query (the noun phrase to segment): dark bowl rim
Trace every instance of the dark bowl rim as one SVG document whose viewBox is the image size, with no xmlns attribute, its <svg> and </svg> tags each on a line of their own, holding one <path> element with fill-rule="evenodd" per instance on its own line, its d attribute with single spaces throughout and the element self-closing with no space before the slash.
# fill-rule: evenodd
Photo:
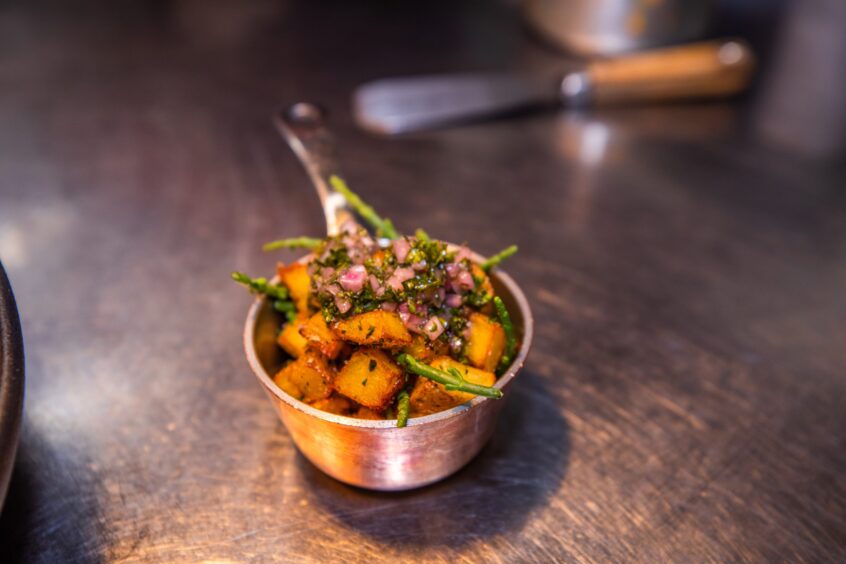
<svg viewBox="0 0 846 564">
<path fill-rule="evenodd" d="M 0 507 L 4 501 L 13 467 L 18 443 L 24 396 L 24 353 L 22 332 L 16 303 L 10 283 L 2 264 L 0 262 Z"/>
<path fill-rule="evenodd" d="M 396 419 L 384 420 L 368 420 L 333 414 L 320 410 L 290 396 L 273 383 L 272 379 L 260 362 L 254 345 L 255 330 L 258 318 L 266 299 L 261 295 L 254 302 L 248 312 L 243 338 L 243 342 L 248 362 L 255 375 L 267 391 L 292 408 L 319 419 L 348 427 L 392 430 L 400 432 L 404 429 L 396 427 Z M 519 286 L 506 272 L 497 268 L 491 272 L 491 276 L 496 278 L 507 290 L 519 308 L 523 323 L 523 334 L 519 350 L 508 370 L 498 378 L 494 387 L 504 389 L 515 377 L 522 368 L 531 348 L 533 336 L 533 318 L 528 301 Z M 455 417 L 464 416 L 485 402 L 494 401 L 503 401 L 504 397 L 500 400 L 483 397 L 476 397 L 471 401 L 447 410 L 421 417 L 409 418 L 407 428 L 420 426 Z M 471 259 L 477 263 L 483 262 L 484 258 L 473 252 Z M 298 260 L 307 259 L 308 255 Z"/>
</svg>

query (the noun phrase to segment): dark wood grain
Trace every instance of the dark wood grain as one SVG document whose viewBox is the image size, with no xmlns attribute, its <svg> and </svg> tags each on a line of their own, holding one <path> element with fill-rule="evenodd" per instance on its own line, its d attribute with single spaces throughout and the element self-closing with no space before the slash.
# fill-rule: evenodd
<svg viewBox="0 0 846 564">
<path fill-rule="evenodd" d="M 346 98 L 355 84 L 384 75 L 510 67 L 544 69 L 561 64 L 524 34 L 510 9 L 495 4 L 254 2 L 184 0 L 94 4 L 4 3 L 0 12 L 0 255 L 16 290 L 26 339 L 28 376 L 22 442 L 0 528 L 0 560 L 25 562 L 394 560 L 459 561 L 834 561 L 846 558 L 846 197 L 842 163 L 822 164 L 769 147 L 756 132 L 756 97 L 742 102 L 609 111 L 595 114 L 547 113 L 388 140 L 366 136 L 351 124 Z M 468 240 L 484 255 L 516 242 L 522 250 L 507 266 L 532 301 L 537 324 L 535 346 L 491 444 L 459 475 L 420 491 L 390 495 L 355 490 L 326 478 L 299 456 L 247 367 L 239 340 L 249 297 L 227 279 L 232 269 L 269 274 L 277 257 L 261 254 L 260 243 L 282 236 L 320 235 L 324 222 L 304 175 L 269 123 L 271 109 L 300 98 L 322 102 L 331 110 L 350 183 L 405 230 L 421 225 L 446 240 Z"/>
</svg>

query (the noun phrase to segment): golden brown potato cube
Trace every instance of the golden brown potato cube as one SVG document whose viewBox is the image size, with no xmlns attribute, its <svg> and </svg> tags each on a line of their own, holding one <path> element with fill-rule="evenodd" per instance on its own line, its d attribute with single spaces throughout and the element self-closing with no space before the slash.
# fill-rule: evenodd
<svg viewBox="0 0 846 564">
<path fill-rule="evenodd" d="M 334 330 L 342 339 L 361 345 L 371 345 L 383 348 L 398 348 L 412 343 L 412 337 L 397 313 L 377 310 L 361 314 L 355 315 L 347 319 L 339 321 L 334 325 Z"/>
<path fill-rule="evenodd" d="M 343 341 L 329 328 L 324 319 L 322 313 L 318 312 L 310 317 L 307 323 L 301 327 L 300 333 L 308 342 L 307 347 L 317 350 L 326 357 L 330 359 L 335 359 L 338 355 L 344 345 Z"/>
<path fill-rule="evenodd" d="M 289 363 L 278 372 L 273 379 L 275 384 L 286 393 L 295 399 L 299 400 L 303 400 L 303 393 L 295 383 L 291 380 L 292 369 L 288 368 L 296 361 Z"/>
<path fill-rule="evenodd" d="M 447 354 L 449 349 L 449 345 L 440 339 L 431 342 L 427 337 L 420 335 L 414 335 L 411 343 L 403 348 L 402 351 L 420 361 L 427 362 L 435 357 Z"/>
<path fill-rule="evenodd" d="M 465 392 L 455 391 L 447 391 L 443 385 L 423 377 L 419 377 L 410 395 L 410 402 L 411 414 L 420 416 L 446 410 L 471 400 L 477 396 Z M 487 386 L 492 386 L 496 380 L 495 375 L 491 372 L 480 370 L 460 363 L 447 356 L 442 356 L 431 362 L 430 366 L 447 372 L 451 367 L 458 371 L 466 381 L 476 384 Z"/>
<path fill-rule="evenodd" d="M 505 332 L 501 325 L 493 321 L 488 317 L 479 313 L 472 313 L 469 317 L 469 336 L 464 351 L 470 363 L 476 367 L 490 372 L 494 370 L 499 362 L 505 346 Z"/>
<path fill-rule="evenodd" d="M 261 361 L 267 365 L 277 365 L 284 359 L 284 355 L 278 345 L 279 321 L 277 316 L 273 315 L 260 314 L 255 328 L 255 350 L 258 357 Z"/>
<path fill-rule="evenodd" d="M 304 354 L 308 341 L 301 335 L 300 330 L 308 321 L 308 317 L 298 317 L 295 321 L 286 323 L 279 335 L 277 341 L 278 345 L 294 358 L 298 358 Z"/>
<path fill-rule="evenodd" d="M 313 402 L 311 406 L 327 412 L 339 415 L 350 415 L 354 407 L 354 405 L 349 399 L 333 393 L 330 397 Z"/>
<path fill-rule="evenodd" d="M 435 352 L 429 344 L 429 339 L 420 335 L 414 335 L 411 343 L 403 348 L 402 351 L 407 354 L 422 362 L 427 362 L 436 356 Z"/>
<path fill-rule="evenodd" d="M 293 397 L 307 402 L 311 402 L 329 397 L 332 391 L 332 383 L 335 377 L 334 370 L 328 363 L 325 357 L 313 351 L 307 351 L 304 355 L 286 366 L 275 376 L 274 380 L 281 389 Z"/>
<path fill-rule="evenodd" d="M 416 382 L 410 394 L 410 416 L 414 417 L 427 415 L 448 409 L 458 404 L 455 398 L 450 395 L 440 384 L 423 377 L 419 377 Z"/>
<path fill-rule="evenodd" d="M 353 416 L 360 419 L 375 420 L 382 420 L 383 418 L 380 414 L 372 410 L 365 407 L 361 407 Z"/>
<path fill-rule="evenodd" d="M 302 263 L 294 263 L 288 266 L 279 263 L 277 266 L 277 273 L 282 283 L 288 288 L 290 296 L 295 303 L 299 314 L 305 314 L 308 310 L 308 302 L 311 284 L 306 265 Z"/>
<path fill-rule="evenodd" d="M 472 266 L 471 271 L 474 278 L 481 280 L 481 288 L 492 298 L 495 294 L 490 278 L 480 266 L 474 263 Z M 491 315 L 494 313 L 495 309 L 492 302 L 490 302 L 484 306 L 479 310 L 486 315 Z"/>
<path fill-rule="evenodd" d="M 372 410 L 382 411 L 392 402 L 395 395 L 402 387 L 404 383 L 404 372 L 389 356 L 379 349 L 368 348 L 355 351 L 335 379 L 335 389 L 341 394 Z"/>
</svg>

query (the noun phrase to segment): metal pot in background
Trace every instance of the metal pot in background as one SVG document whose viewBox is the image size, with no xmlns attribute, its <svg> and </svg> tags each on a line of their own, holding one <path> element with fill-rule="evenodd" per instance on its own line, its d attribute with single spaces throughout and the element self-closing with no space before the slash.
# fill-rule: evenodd
<svg viewBox="0 0 846 564">
<path fill-rule="evenodd" d="M 584 56 L 604 56 L 697 39 L 703 36 L 711 21 L 713 0 L 524 0 L 523 9 L 524 17 L 531 28 L 542 37 L 559 48 Z"/>
</svg>

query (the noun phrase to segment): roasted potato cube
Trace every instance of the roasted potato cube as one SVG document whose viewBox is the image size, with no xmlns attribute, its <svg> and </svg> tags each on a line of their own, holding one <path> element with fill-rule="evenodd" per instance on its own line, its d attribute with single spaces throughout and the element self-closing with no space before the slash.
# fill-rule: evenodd
<svg viewBox="0 0 846 564">
<path fill-rule="evenodd" d="M 308 321 L 308 317 L 298 317 L 295 321 L 286 323 L 279 335 L 277 341 L 278 345 L 294 358 L 298 358 L 304 354 L 308 342 L 306 338 L 301 335 L 300 330 Z"/>
<path fill-rule="evenodd" d="M 403 352 L 423 362 L 428 362 L 436 356 L 435 352 L 429 344 L 429 339 L 420 335 L 414 335 L 411 343 L 402 349 Z"/>
<path fill-rule="evenodd" d="M 326 357 L 333 360 L 337 357 L 344 345 L 343 341 L 329 328 L 324 319 L 322 313 L 318 312 L 310 317 L 307 323 L 301 327 L 300 333 L 308 342 L 307 348 L 311 348 L 317 350 Z"/>
<path fill-rule="evenodd" d="M 332 391 L 332 383 L 335 378 L 334 370 L 328 363 L 325 357 L 313 351 L 307 351 L 304 355 L 287 365 L 275 376 L 274 380 L 281 389 L 293 397 L 308 402 L 312 402 L 329 397 Z"/>
<path fill-rule="evenodd" d="M 327 412 L 339 415 L 351 415 L 354 405 L 348 398 L 333 393 L 330 397 L 313 402 L 311 406 Z"/>
<path fill-rule="evenodd" d="M 501 325 L 493 321 L 488 317 L 479 313 L 472 313 L 469 317 L 469 336 L 464 351 L 470 363 L 477 368 L 491 372 L 497 367 L 505 346 L 505 332 Z"/>
<path fill-rule="evenodd" d="M 402 387 L 404 383 L 404 377 L 403 370 L 386 354 L 381 349 L 367 348 L 355 351 L 342 369 L 335 380 L 335 388 L 341 394 L 350 398 L 363 406 L 376 411 L 382 411 L 392 402 L 395 395 Z"/>
<path fill-rule="evenodd" d="M 446 391 L 440 384 L 423 377 L 419 377 L 416 382 L 410 395 L 410 416 L 422 416 L 445 410 L 458 405 L 459 402 Z"/>
<path fill-rule="evenodd" d="M 278 345 L 279 321 L 278 316 L 269 311 L 265 311 L 259 315 L 255 329 L 255 348 L 258 358 L 266 365 L 277 365 L 284 359 L 284 355 Z"/>
<path fill-rule="evenodd" d="M 298 400 L 303 400 L 303 393 L 296 384 L 292 381 L 291 376 L 293 369 L 291 367 L 296 361 L 289 363 L 278 372 L 273 379 L 275 384 L 286 393 L 290 396 Z"/>
<path fill-rule="evenodd" d="M 311 284 L 306 265 L 302 263 L 294 263 L 288 266 L 279 263 L 277 266 L 277 273 L 281 281 L 288 288 L 291 298 L 295 302 L 297 309 L 300 314 L 305 314 L 308 310 L 308 302 Z"/>
<path fill-rule="evenodd" d="M 343 339 L 361 345 L 371 345 L 383 348 L 398 348 L 412 343 L 412 337 L 397 313 L 377 310 L 353 316 L 347 319 L 339 321 L 333 326 L 337 335 Z"/>
<path fill-rule="evenodd" d="M 451 408 L 471 400 L 477 396 L 465 392 L 455 391 L 447 391 L 443 385 L 423 377 L 419 377 L 410 395 L 410 406 L 412 415 L 422 416 Z M 491 387 L 496 381 L 495 375 L 491 372 L 480 370 L 460 363 L 446 356 L 442 356 L 429 363 L 433 367 L 445 371 L 451 368 L 457 369 L 465 380 L 472 383 Z"/>
<path fill-rule="evenodd" d="M 427 362 L 438 356 L 447 354 L 449 349 L 449 345 L 443 341 L 438 339 L 431 341 L 427 338 L 421 335 L 414 335 L 411 343 L 403 348 L 402 352 L 406 353 L 420 361 Z"/>
<path fill-rule="evenodd" d="M 486 293 L 492 297 L 495 295 L 494 289 L 489 276 L 485 272 L 480 266 L 474 263 L 472 266 L 471 271 L 474 278 L 481 280 L 481 287 Z M 491 301 L 481 308 L 481 312 L 487 315 L 492 315 L 495 310 Z"/>
<path fill-rule="evenodd" d="M 360 419 L 375 420 L 382 420 L 383 418 L 380 414 L 372 410 L 365 407 L 361 407 L 353 416 Z"/>
</svg>

